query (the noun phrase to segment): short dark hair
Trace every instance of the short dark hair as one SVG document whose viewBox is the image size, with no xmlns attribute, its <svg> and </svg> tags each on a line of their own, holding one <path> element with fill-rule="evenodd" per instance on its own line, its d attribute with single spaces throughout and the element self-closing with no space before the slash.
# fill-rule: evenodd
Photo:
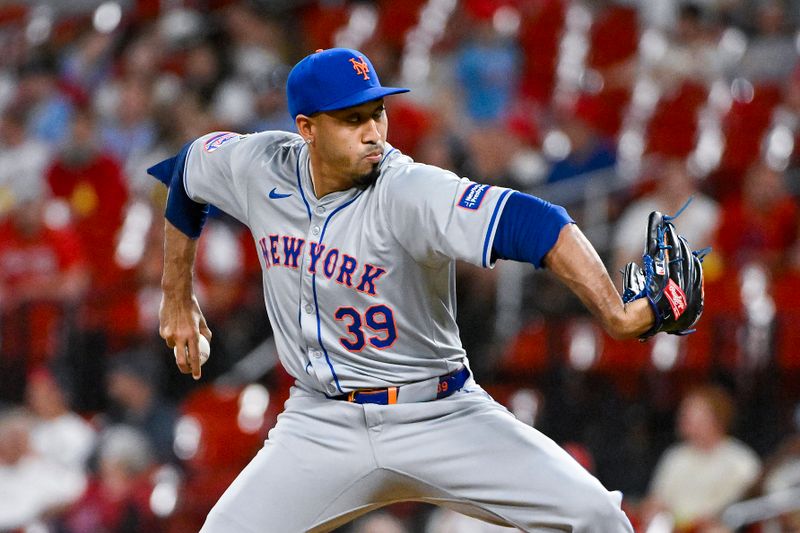
<svg viewBox="0 0 800 533">
<path fill-rule="evenodd" d="M 706 403 L 720 427 L 725 433 L 730 430 L 735 414 L 735 404 L 733 398 L 729 392 L 721 386 L 714 384 L 707 384 L 694 387 L 687 392 L 684 399 L 695 398 L 699 399 Z"/>
<path fill-rule="evenodd" d="M 701 22 L 704 16 L 704 12 L 702 6 L 699 4 L 691 1 L 682 3 L 679 9 L 679 19 L 688 19 L 694 22 Z"/>
<path fill-rule="evenodd" d="M 21 77 L 32 75 L 56 75 L 58 70 L 57 62 L 54 56 L 48 53 L 39 53 L 32 56 L 19 65 L 18 70 L 18 75 Z"/>
</svg>

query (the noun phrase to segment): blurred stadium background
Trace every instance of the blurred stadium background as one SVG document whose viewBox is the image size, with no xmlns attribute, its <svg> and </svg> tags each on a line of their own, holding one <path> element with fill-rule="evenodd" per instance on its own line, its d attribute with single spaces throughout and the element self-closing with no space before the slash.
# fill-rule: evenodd
<svg viewBox="0 0 800 533">
<path fill-rule="evenodd" d="M 568 207 L 612 271 L 641 254 L 646 216 L 651 209 L 673 212 L 695 195 L 677 224 L 695 246 L 715 246 L 706 263 L 706 312 L 694 335 L 622 343 L 608 338 L 554 279 L 526 265 L 502 264 L 490 271 L 459 265 L 459 324 L 478 379 L 502 404 L 564 446 L 608 487 L 625 492 L 624 506 L 640 532 L 800 532 L 800 256 L 798 196 L 800 113 L 800 3 L 793 0 L 619 0 L 247 0 L 0 0 L 0 531 L 33 533 L 196 532 L 210 506 L 261 445 L 287 394 L 290 378 L 278 367 L 263 304 L 256 250 L 244 228 L 217 212 L 202 237 L 197 268 L 197 294 L 214 334 L 213 355 L 199 383 L 179 374 L 157 333 L 164 189 L 143 170 L 206 131 L 294 129 L 285 107 L 284 84 L 290 65 L 312 50 L 338 45 L 359 48 L 369 55 L 385 83 L 413 87 L 413 93 L 389 100 L 390 142 L 419 161 L 437 164 L 478 181 L 517 187 Z M 365 533 L 470 533 L 497 529 L 411 502 L 368 516 L 342 531 Z M 697 462 L 675 462 L 680 452 Z"/>
</svg>

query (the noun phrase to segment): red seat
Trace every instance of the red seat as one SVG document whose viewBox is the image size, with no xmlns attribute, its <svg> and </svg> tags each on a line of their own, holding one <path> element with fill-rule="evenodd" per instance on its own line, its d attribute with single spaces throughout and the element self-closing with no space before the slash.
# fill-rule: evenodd
<svg viewBox="0 0 800 533">
<path fill-rule="evenodd" d="M 721 162 L 722 167 L 736 173 L 744 172 L 759 157 L 762 139 L 771 122 L 774 108 L 781 100 L 781 87 L 770 85 L 757 85 L 754 89 L 752 101 L 734 101 L 723 122 L 723 134 L 725 138 L 725 145 Z"/>
<path fill-rule="evenodd" d="M 743 309 L 740 292 L 739 275 L 737 271 L 732 268 L 727 268 L 724 272 L 720 272 L 718 276 L 715 272 L 713 277 L 706 275 L 704 281 L 704 312 L 703 319 L 711 315 L 722 314 L 739 317 L 743 315 Z"/>
<path fill-rule="evenodd" d="M 702 320 L 697 324 L 695 333 L 680 337 L 653 337 L 642 343 L 634 339 L 618 340 L 609 337 L 596 323 L 583 320 L 575 322 L 580 324 L 581 332 L 577 334 L 584 335 L 582 342 L 586 342 L 586 333 L 591 331 L 596 358 L 587 371 L 599 373 L 609 378 L 615 385 L 620 393 L 633 398 L 642 391 L 643 376 L 657 369 L 657 363 L 654 358 L 654 350 L 661 349 L 659 344 L 665 340 L 677 343 L 673 361 L 667 366 L 658 370 L 666 372 L 676 372 L 702 378 L 708 373 L 712 365 L 711 353 L 714 348 L 714 325 L 710 322 Z M 566 357 L 570 357 L 570 347 L 576 336 L 576 329 L 568 326 L 566 330 L 565 351 Z"/>
<path fill-rule="evenodd" d="M 600 357 L 597 364 L 597 369 L 616 372 L 631 373 L 640 373 L 649 365 L 650 351 L 650 345 L 646 342 L 640 342 L 634 339 L 620 340 L 614 339 L 598 328 L 601 333 L 601 344 Z"/>
<path fill-rule="evenodd" d="M 545 1 L 533 2 L 522 8 L 522 19 L 520 27 L 519 42 L 524 54 L 524 65 L 521 74 L 520 84 L 523 95 L 541 103 L 548 103 L 552 96 L 556 78 L 556 68 L 559 55 L 559 49 L 565 18 L 565 4 L 564 0 Z"/>
<path fill-rule="evenodd" d="M 714 343 L 714 326 L 712 322 L 701 317 L 701 319 L 695 326 L 696 331 L 684 338 L 683 358 L 679 362 L 679 367 L 688 371 L 693 374 L 702 375 L 706 375 L 712 367 L 712 352 L 715 348 Z"/>
<path fill-rule="evenodd" d="M 188 467 L 196 469 L 214 469 L 229 466 L 242 468 L 262 445 L 267 431 L 274 423 L 278 407 L 271 401 L 260 427 L 251 430 L 240 427 L 239 420 L 241 396 L 244 389 L 240 387 L 225 388 L 209 386 L 195 390 L 183 403 L 181 413 L 196 419 L 201 431 L 196 453 L 184 461 Z"/>
<path fill-rule="evenodd" d="M 526 377 L 544 372 L 549 364 L 549 353 L 548 330 L 545 320 L 532 320 L 522 327 L 506 348 L 500 363 L 500 372 L 511 377 Z"/>
<path fill-rule="evenodd" d="M 740 352 L 741 348 L 738 337 L 738 332 L 744 320 L 744 309 L 741 298 L 741 289 L 738 272 L 732 268 L 719 273 L 711 272 L 712 276 L 706 276 L 704 290 L 704 312 L 697 326 L 699 338 L 689 340 L 693 350 L 695 344 L 699 345 L 708 344 L 708 365 L 716 365 L 732 370 L 736 367 L 740 358 Z M 687 360 L 687 364 L 705 366 L 704 362 Z M 697 353 L 687 353 L 687 358 L 695 359 L 701 355 Z"/>
<path fill-rule="evenodd" d="M 392 0 L 379 0 L 379 17 L 378 26 L 375 34 L 381 42 L 386 44 L 392 49 L 399 51 L 405 46 L 406 33 L 419 23 L 420 14 L 424 5 L 424 0 L 406 0 L 399 2 Z"/>
<path fill-rule="evenodd" d="M 694 149 L 697 132 L 697 117 L 699 109 L 707 99 L 708 91 L 703 85 L 687 81 L 682 84 L 677 91 L 661 99 L 648 125 L 646 152 L 662 154 L 668 156 L 685 157 Z"/>
<path fill-rule="evenodd" d="M 302 33 L 304 41 L 309 51 L 317 49 L 326 49 L 334 46 L 334 35 L 336 31 L 347 25 L 349 18 L 349 8 L 347 3 L 320 3 L 316 2 L 302 8 L 300 18 L 302 26 Z"/>
<path fill-rule="evenodd" d="M 638 15 L 636 9 L 630 7 L 617 5 L 605 7 L 593 23 L 590 32 L 590 47 L 587 59 L 587 67 L 598 71 L 604 79 L 603 89 L 595 97 L 600 104 L 602 112 L 597 125 L 600 131 L 607 136 L 615 137 L 620 129 L 624 112 L 627 108 L 631 94 L 629 82 L 625 77 L 619 77 L 618 69 L 636 56 L 638 50 L 639 32 Z"/>
<path fill-rule="evenodd" d="M 564 356 L 569 364 L 579 370 L 603 375 L 612 382 L 620 393 L 629 397 L 637 395 L 641 384 L 641 377 L 648 365 L 649 357 L 649 344 L 631 340 L 616 340 L 607 335 L 597 323 L 585 318 L 578 318 L 570 321 L 565 329 L 564 338 Z"/>
<path fill-rule="evenodd" d="M 208 386 L 196 390 L 185 399 L 181 407 L 183 417 L 176 430 L 176 445 L 182 442 L 185 450 L 186 445 L 182 438 L 193 440 L 193 435 L 197 437 L 195 451 L 182 458 L 186 474 L 186 479 L 173 520 L 174 531 L 197 531 L 208 512 L 227 487 L 263 445 L 267 431 L 274 425 L 280 405 L 271 395 L 264 417 L 246 418 L 255 424 L 251 426 L 245 421 L 241 407 L 245 387 L 223 387 Z M 186 423 L 186 416 L 193 420 L 194 428 L 181 430 L 181 423 Z M 200 435 L 193 434 L 196 429 Z"/>
<path fill-rule="evenodd" d="M 636 8 L 618 5 L 613 5 L 604 8 L 592 25 L 590 32 L 590 49 L 587 64 L 592 68 L 603 69 L 615 66 L 634 57 L 638 50 L 639 30 L 638 14 Z"/>
<path fill-rule="evenodd" d="M 794 271 L 790 271 L 774 279 L 772 289 L 772 295 L 778 314 L 780 315 L 786 312 L 796 311 L 800 311 L 800 272 Z"/>
<path fill-rule="evenodd" d="M 784 311 L 777 316 L 776 325 L 776 359 L 779 367 L 784 370 L 795 371 L 800 371 L 800 309 L 795 309 L 788 311 Z"/>
<path fill-rule="evenodd" d="M 597 370 L 608 377 L 615 385 L 619 393 L 628 398 L 635 398 L 640 394 L 642 385 L 642 377 L 649 367 L 650 363 L 651 342 L 640 342 L 636 339 L 620 340 L 613 339 L 602 331 L 600 357 L 597 364 Z"/>
<path fill-rule="evenodd" d="M 776 309 L 776 358 L 780 367 L 787 370 L 800 371 L 800 272 L 788 272 L 775 279 L 772 290 L 772 294 Z"/>
<path fill-rule="evenodd" d="M 0 8 L 0 26 L 3 26 L 13 24 L 23 24 L 28 15 L 29 7 L 18 3 L 17 4 L 7 5 Z"/>
<path fill-rule="evenodd" d="M 414 157 L 421 141 L 427 136 L 431 128 L 432 118 L 436 116 L 434 111 L 405 98 L 399 97 L 392 100 L 390 104 L 392 123 L 392 145 L 403 152 Z"/>
</svg>

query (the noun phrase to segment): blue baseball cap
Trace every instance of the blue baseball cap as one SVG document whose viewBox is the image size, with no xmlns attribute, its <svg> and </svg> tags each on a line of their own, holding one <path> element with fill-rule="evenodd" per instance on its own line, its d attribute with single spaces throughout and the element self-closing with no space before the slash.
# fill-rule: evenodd
<svg viewBox="0 0 800 533">
<path fill-rule="evenodd" d="M 406 88 L 383 87 L 369 59 L 362 52 L 345 48 L 332 48 L 325 50 L 320 50 L 306 57 L 296 64 L 289 74 L 287 82 L 287 97 L 289 112 L 294 119 L 299 114 L 310 116 L 319 112 L 336 110 L 355 106 L 390 95 L 410 91 Z"/>
</svg>

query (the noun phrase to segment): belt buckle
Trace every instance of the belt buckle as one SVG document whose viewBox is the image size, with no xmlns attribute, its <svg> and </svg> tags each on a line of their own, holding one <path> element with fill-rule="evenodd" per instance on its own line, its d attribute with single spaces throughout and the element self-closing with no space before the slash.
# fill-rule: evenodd
<svg viewBox="0 0 800 533">
<path fill-rule="evenodd" d="M 387 396 L 386 405 L 392 405 L 397 403 L 398 389 L 400 388 L 394 385 L 393 387 L 374 389 L 362 389 L 350 391 L 347 395 L 347 401 L 351 403 L 361 403 L 356 401 L 356 396 L 360 394 L 377 394 L 386 393 Z"/>
</svg>

